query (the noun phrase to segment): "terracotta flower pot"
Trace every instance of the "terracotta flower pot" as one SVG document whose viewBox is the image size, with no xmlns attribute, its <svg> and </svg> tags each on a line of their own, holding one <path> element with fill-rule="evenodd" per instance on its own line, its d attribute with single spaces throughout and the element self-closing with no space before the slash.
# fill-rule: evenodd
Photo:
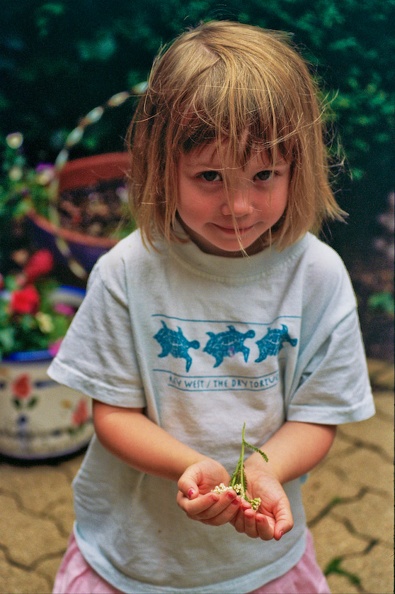
<svg viewBox="0 0 395 594">
<path fill-rule="evenodd" d="M 98 258 L 117 243 L 117 238 L 104 236 L 108 225 L 114 229 L 118 227 L 122 220 L 123 197 L 119 191 L 125 192 L 125 179 L 129 161 L 128 153 L 109 153 L 74 160 L 66 163 L 59 172 L 57 180 L 57 205 L 53 207 L 51 221 L 33 211 L 28 216 L 33 237 L 36 243 L 51 250 L 59 264 L 68 266 L 76 276 L 83 278 L 88 275 Z"/>
<path fill-rule="evenodd" d="M 87 276 L 92 269 L 98 258 L 104 254 L 116 244 L 118 240 L 111 238 L 95 237 L 73 231 L 59 227 L 49 221 L 44 217 L 32 211 L 28 215 L 29 222 L 35 242 L 41 247 L 45 247 L 50 250 L 53 254 L 57 263 L 68 266 L 78 277 L 83 278 Z"/>
<path fill-rule="evenodd" d="M 14 353 L 0 363 L 0 453 L 9 457 L 24 460 L 38 460 L 58 457 L 74 453 L 87 445 L 93 433 L 90 398 L 78 392 L 58 384 L 49 378 L 46 372 L 52 359 L 50 351 L 38 351 L 34 352 Z M 68 288 L 61 288 L 54 299 L 77 307 L 81 303 L 84 291 Z"/>
</svg>

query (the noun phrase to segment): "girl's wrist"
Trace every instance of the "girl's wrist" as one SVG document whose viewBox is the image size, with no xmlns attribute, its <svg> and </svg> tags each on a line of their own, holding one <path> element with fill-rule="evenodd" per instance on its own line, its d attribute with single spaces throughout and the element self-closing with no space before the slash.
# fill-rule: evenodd
<svg viewBox="0 0 395 594">
<path fill-rule="evenodd" d="M 250 476 L 253 474 L 261 476 L 268 476 L 277 480 L 282 483 L 281 477 L 281 473 L 280 469 L 276 467 L 275 463 L 269 458 L 267 462 L 254 452 L 246 461 L 245 464 L 245 469 L 248 476 Z"/>
</svg>

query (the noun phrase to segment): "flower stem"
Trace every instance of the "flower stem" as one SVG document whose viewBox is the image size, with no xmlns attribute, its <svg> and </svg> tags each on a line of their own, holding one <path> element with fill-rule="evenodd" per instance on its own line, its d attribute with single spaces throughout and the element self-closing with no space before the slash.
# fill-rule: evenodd
<svg viewBox="0 0 395 594">
<path fill-rule="evenodd" d="M 240 455 L 236 467 L 231 477 L 230 485 L 236 492 L 238 494 L 251 504 L 251 506 L 254 510 L 258 509 L 261 502 L 260 498 L 250 499 L 247 494 L 247 480 L 245 474 L 244 460 L 245 450 L 246 447 L 260 454 L 267 463 L 268 459 L 266 454 L 258 448 L 248 443 L 245 439 L 245 422 L 242 429 L 242 438 Z"/>
</svg>

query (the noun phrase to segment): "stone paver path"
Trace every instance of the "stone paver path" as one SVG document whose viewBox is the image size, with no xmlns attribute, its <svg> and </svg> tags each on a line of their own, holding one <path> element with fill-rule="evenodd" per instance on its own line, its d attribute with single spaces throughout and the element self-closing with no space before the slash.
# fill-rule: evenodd
<svg viewBox="0 0 395 594">
<path fill-rule="evenodd" d="M 369 369 L 375 397 L 376 416 L 364 422 L 340 426 L 334 446 L 325 461 L 314 470 L 304 488 L 304 498 L 309 525 L 315 538 L 318 561 L 327 574 L 328 581 L 333 594 L 365 593 L 370 594 L 392 594 L 394 590 L 394 480 L 393 467 L 394 445 L 394 371 L 392 366 L 380 361 L 369 361 Z"/>
<path fill-rule="evenodd" d="M 375 417 L 362 423 L 342 426 L 339 430 L 335 444 L 326 460 L 313 471 L 303 489 L 309 525 L 314 535 L 319 564 L 326 571 L 333 594 L 392 594 L 394 590 L 393 572 L 394 550 L 393 530 L 394 522 L 393 509 L 394 391 L 394 367 L 382 361 L 369 361 L 369 369 L 374 390 L 377 413 Z M 0 462 L 0 594 L 45 594 L 51 592 L 53 579 L 65 549 L 73 521 L 71 482 L 79 467 L 83 456 L 78 456 L 59 464 L 28 466 Z"/>
</svg>

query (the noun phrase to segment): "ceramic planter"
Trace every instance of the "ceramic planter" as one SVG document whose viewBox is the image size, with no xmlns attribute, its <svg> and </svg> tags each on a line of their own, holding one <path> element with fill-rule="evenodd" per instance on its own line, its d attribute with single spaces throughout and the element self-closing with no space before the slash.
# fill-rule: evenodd
<svg viewBox="0 0 395 594">
<path fill-rule="evenodd" d="M 87 445 L 93 433 L 90 398 L 80 393 L 58 384 L 49 378 L 46 372 L 52 359 L 49 351 L 38 351 L 36 352 L 15 353 L 0 363 L 0 453 L 10 457 L 25 460 L 36 460 L 52 458 L 67 455 L 75 452 Z M 77 306 L 83 298 L 83 291 L 67 288 L 63 288 L 55 293 L 58 300 Z"/>
</svg>

